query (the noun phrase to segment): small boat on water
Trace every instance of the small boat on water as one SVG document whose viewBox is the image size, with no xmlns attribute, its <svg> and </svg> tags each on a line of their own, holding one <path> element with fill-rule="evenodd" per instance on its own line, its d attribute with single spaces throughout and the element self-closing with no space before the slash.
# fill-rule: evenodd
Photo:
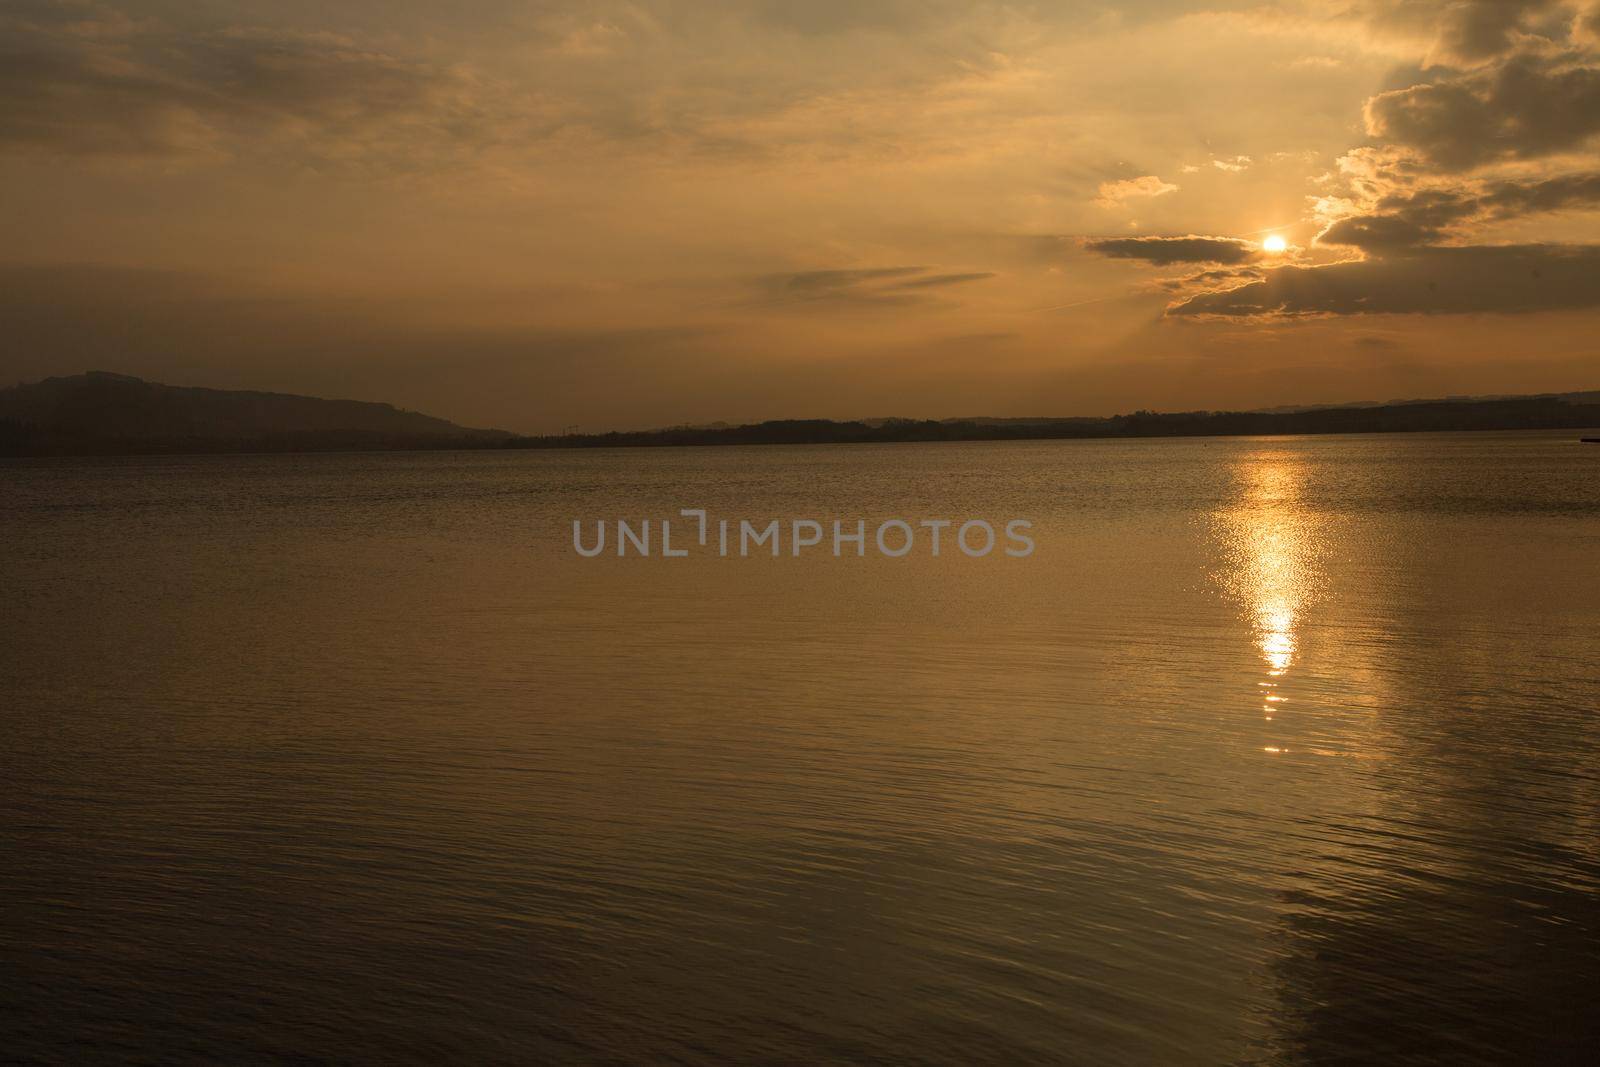
<svg viewBox="0 0 1600 1067">
<path fill-rule="evenodd" d="M 1582 437 L 1579 442 L 1586 443 L 1593 443 L 1600 444 L 1600 437 Z"/>
</svg>

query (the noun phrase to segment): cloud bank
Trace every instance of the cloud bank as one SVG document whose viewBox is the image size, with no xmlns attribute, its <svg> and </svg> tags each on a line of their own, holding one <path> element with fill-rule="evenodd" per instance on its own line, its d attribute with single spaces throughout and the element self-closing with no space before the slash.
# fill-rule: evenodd
<svg viewBox="0 0 1600 1067">
<path fill-rule="evenodd" d="M 1181 317 L 1210 316 L 1242 318 L 1377 314 L 1454 314 L 1486 311 L 1516 313 L 1600 307 L 1600 246 L 1531 245 L 1416 249 L 1402 255 L 1312 267 L 1288 266 L 1271 271 L 1265 278 L 1231 289 L 1198 294 L 1171 307 L 1168 314 Z"/>
<path fill-rule="evenodd" d="M 1600 133 L 1600 5 L 1547 0 L 1393 0 L 1360 8 L 1375 33 L 1405 36 L 1430 25 L 1436 29 L 1423 65 L 1393 74 L 1397 86 L 1372 95 L 1363 110 L 1369 143 L 1355 147 L 1341 160 L 1329 193 L 1316 201 L 1323 225 L 1315 243 L 1322 251 L 1356 256 L 1329 263 L 1290 263 L 1236 286 L 1229 278 L 1169 306 L 1172 317 L 1268 318 L 1312 315 L 1518 313 L 1600 306 L 1600 245 L 1548 243 L 1497 244 L 1485 241 L 1487 226 L 1552 213 L 1600 208 L 1600 178 L 1590 150 Z"/>
<path fill-rule="evenodd" d="M 477 123 L 470 82 L 459 72 L 365 48 L 336 34 L 242 27 L 203 31 L 179 29 L 95 7 L 22 3 L 0 18 L 0 149 L 87 156 L 169 157 L 223 152 L 247 143 L 294 142 L 329 157 L 361 155 L 379 144 L 465 136 Z"/>
<path fill-rule="evenodd" d="M 1110 258 L 1135 259 L 1161 266 L 1183 263 L 1214 263 L 1232 265 L 1247 263 L 1259 258 L 1260 252 L 1248 242 L 1232 238 L 1189 235 L 1091 239 L 1084 241 L 1084 247 L 1088 250 Z"/>
</svg>

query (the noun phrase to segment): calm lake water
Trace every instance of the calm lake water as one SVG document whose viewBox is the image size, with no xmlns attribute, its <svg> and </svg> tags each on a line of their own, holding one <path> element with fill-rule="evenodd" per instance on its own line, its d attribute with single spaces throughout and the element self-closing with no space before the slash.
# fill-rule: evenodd
<svg viewBox="0 0 1600 1067">
<path fill-rule="evenodd" d="M 609 1061 L 1239 1063 L 1580 1061 L 1600 1030 L 1600 451 L 1570 432 L 1164 441 L 7 461 L 0 464 L 0 1056 L 21 1059 Z M 1038 549 L 1031 557 L 579 558 L 570 520 L 659 517 L 696 505 L 726 518 L 1029 518 Z"/>
</svg>

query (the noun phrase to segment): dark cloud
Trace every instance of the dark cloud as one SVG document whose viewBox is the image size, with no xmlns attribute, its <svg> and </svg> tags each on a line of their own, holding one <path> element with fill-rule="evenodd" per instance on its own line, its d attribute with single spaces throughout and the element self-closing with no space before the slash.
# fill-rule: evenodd
<svg viewBox="0 0 1600 1067">
<path fill-rule="evenodd" d="M 250 138 L 280 133 L 304 143 L 319 140 L 332 154 L 357 155 L 383 130 L 406 130 L 408 134 L 460 135 L 474 120 L 465 81 L 453 72 L 364 48 L 336 35 L 240 28 L 188 32 L 150 22 L 134 22 L 102 8 L 32 4 L 0 23 L 0 147 L 80 155 L 168 155 L 215 151 Z"/>
<path fill-rule="evenodd" d="M 896 283 L 895 288 L 915 289 L 942 287 L 989 279 L 995 276 L 992 272 L 970 272 L 929 275 Z"/>
<path fill-rule="evenodd" d="M 1600 173 L 1577 173 L 1531 182 L 1507 180 L 1391 194 L 1376 200 L 1373 213 L 1338 219 L 1317 237 L 1320 244 L 1356 247 L 1372 253 L 1430 244 L 1452 235 L 1453 229 L 1467 222 L 1499 220 L 1577 207 L 1600 206 Z"/>
<path fill-rule="evenodd" d="M 1560 176 L 1537 182 L 1523 182 L 1505 181 L 1492 184 L 1478 200 L 1478 207 L 1491 217 L 1506 218 L 1539 212 L 1549 212 L 1574 207 L 1591 207 L 1600 204 L 1600 173 L 1580 173 Z"/>
<path fill-rule="evenodd" d="M 1471 62 L 1489 59 L 1503 54 L 1514 46 L 1522 33 L 1530 31 L 1537 20 L 1559 9 L 1560 5 L 1554 0 L 1469 0 L 1450 3 L 1442 13 L 1439 44 L 1450 56 Z"/>
<path fill-rule="evenodd" d="M 930 274 L 924 266 L 822 270 L 760 276 L 754 282 L 763 295 L 754 302 L 760 306 L 825 305 L 865 307 L 885 305 L 904 305 L 928 302 L 933 298 L 916 291 L 942 288 L 994 277 L 988 272 Z"/>
<path fill-rule="evenodd" d="M 1163 288 L 1175 292 L 1190 288 L 1205 287 L 1214 288 L 1228 282 L 1264 277 L 1264 271 L 1255 267 L 1241 267 L 1243 268 L 1207 270 L 1184 278 L 1170 279 L 1162 283 Z"/>
<path fill-rule="evenodd" d="M 1231 238 L 1188 235 L 1093 239 L 1086 241 L 1083 246 L 1090 251 L 1112 258 L 1135 259 L 1158 265 L 1196 263 L 1243 264 L 1258 258 L 1259 252 L 1246 242 Z"/>
<path fill-rule="evenodd" d="M 922 273 L 925 267 L 874 267 L 866 270 L 801 270 L 795 274 L 768 274 L 754 280 L 764 295 L 756 302 L 768 306 L 792 304 L 915 304 L 918 298 L 913 294 L 896 291 L 898 280 Z"/>
<path fill-rule="evenodd" d="M 1334 222 L 1318 236 L 1318 243 L 1326 245 L 1350 246 L 1372 251 L 1409 247 L 1430 243 L 1440 235 L 1440 230 L 1398 215 L 1352 216 Z"/>
<path fill-rule="evenodd" d="M 1247 317 L 1405 313 L 1525 312 L 1600 306 L 1600 246 L 1471 244 L 1485 223 L 1600 204 L 1600 172 L 1563 172 L 1563 155 L 1583 148 L 1600 133 L 1600 66 L 1572 25 L 1573 5 L 1565 0 L 1396 0 L 1366 7 L 1378 23 L 1406 33 L 1432 28 L 1437 34 L 1432 60 L 1455 64 L 1395 72 L 1390 88 L 1366 101 L 1367 129 L 1377 143 L 1353 151 L 1340 162 L 1347 184 L 1330 202 L 1358 204 L 1357 210 L 1326 225 L 1317 243 L 1360 250 L 1364 258 L 1319 266 L 1282 266 L 1245 285 L 1225 289 L 1215 284 L 1168 309 L 1172 315 Z M 1480 169 L 1508 162 L 1544 177 L 1484 180 Z"/>
<path fill-rule="evenodd" d="M 1430 81 L 1378 94 L 1366 103 L 1366 125 L 1371 136 L 1416 153 L 1422 160 L 1444 171 L 1462 171 L 1499 160 L 1539 158 L 1579 148 L 1600 131 L 1600 71 L 1587 56 L 1577 53 L 1529 53 L 1516 54 L 1485 71 L 1451 76 L 1441 75 Z"/>
<path fill-rule="evenodd" d="M 1561 38 L 1567 30 L 1569 0 L 1356 0 L 1351 9 L 1362 16 L 1380 35 L 1407 38 L 1432 37 L 1437 59 L 1467 65 L 1482 63 L 1511 51 L 1530 37 Z"/>
<path fill-rule="evenodd" d="M 914 275 L 926 270 L 921 267 L 894 267 L 888 268 L 820 270 L 763 276 L 763 283 L 787 292 L 800 293 L 826 293 L 855 288 L 874 282 Z"/>
<path fill-rule="evenodd" d="M 1523 312 L 1600 307 L 1600 246 L 1523 245 L 1425 248 L 1386 258 L 1351 261 L 1316 267 L 1286 266 L 1269 271 L 1263 279 L 1235 288 L 1198 294 L 1168 309 L 1175 316 L 1265 317 L 1405 313 L 1452 314 L 1479 312 Z"/>
<path fill-rule="evenodd" d="M 1378 212 L 1397 215 L 1421 228 L 1438 231 L 1480 212 L 1478 187 L 1456 180 L 1455 184 L 1412 191 L 1387 193 L 1377 200 L 1375 206 Z"/>
</svg>

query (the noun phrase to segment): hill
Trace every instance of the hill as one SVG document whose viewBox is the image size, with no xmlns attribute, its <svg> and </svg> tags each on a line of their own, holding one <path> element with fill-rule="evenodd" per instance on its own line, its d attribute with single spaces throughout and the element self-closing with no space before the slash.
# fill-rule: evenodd
<svg viewBox="0 0 1600 1067">
<path fill-rule="evenodd" d="M 1199 436 L 1283 435 L 1433 431 L 1600 428 L 1600 392 L 1404 401 L 1248 411 L 1138 412 L 1107 417 L 825 420 L 778 420 L 742 425 L 715 424 L 629 432 L 528 436 L 468 427 L 387 404 L 271 393 L 168 386 L 118 374 L 91 372 L 0 390 L 0 455 L 56 455 L 387 450 L 459 448 L 567 448 L 1022 440 Z"/>
<path fill-rule="evenodd" d="M 276 393 L 171 386 L 106 372 L 91 372 L 0 389 L 0 454 L 90 454 L 269 451 L 308 451 L 455 447 L 479 447 L 511 437 L 503 431 L 466 428 L 441 419 L 381 403 L 325 399 Z"/>
</svg>

